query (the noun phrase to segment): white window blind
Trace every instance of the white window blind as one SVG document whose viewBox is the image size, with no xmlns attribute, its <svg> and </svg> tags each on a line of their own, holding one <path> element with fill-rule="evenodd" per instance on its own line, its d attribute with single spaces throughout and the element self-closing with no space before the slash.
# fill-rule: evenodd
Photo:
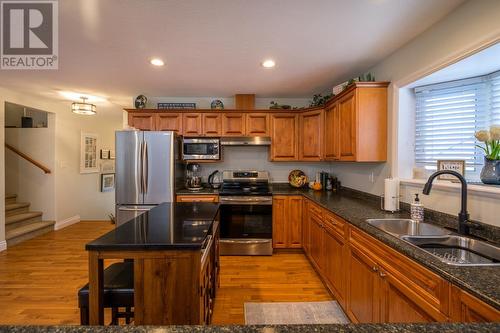
<svg viewBox="0 0 500 333">
<path fill-rule="evenodd" d="M 490 123 L 496 125 L 500 125 L 500 71 L 491 75 L 490 76 L 490 85 L 491 107 L 491 118 Z"/>
<path fill-rule="evenodd" d="M 476 147 L 476 141 L 474 135 L 477 130 L 486 128 L 490 120 L 489 92 L 487 80 L 482 77 L 416 88 L 416 122 L 415 145 L 415 161 L 417 165 L 427 169 L 436 170 L 437 160 L 465 160 L 468 178 L 476 178 L 483 161 L 481 150 Z"/>
</svg>

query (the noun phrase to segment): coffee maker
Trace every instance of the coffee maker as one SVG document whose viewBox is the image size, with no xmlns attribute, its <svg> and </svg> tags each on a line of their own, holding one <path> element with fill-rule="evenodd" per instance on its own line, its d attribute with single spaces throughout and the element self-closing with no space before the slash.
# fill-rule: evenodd
<svg viewBox="0 0 500 333">
<path fill-rule="evenodd" d="M 192 191 L 198 191 L 202 189 L 203 188 L 201 179 L 200 170 L 200 164 L 196 163 L 188 163 L 186 166 L 186 177 L 185 186 L 187 190 Z"/>
</svg>

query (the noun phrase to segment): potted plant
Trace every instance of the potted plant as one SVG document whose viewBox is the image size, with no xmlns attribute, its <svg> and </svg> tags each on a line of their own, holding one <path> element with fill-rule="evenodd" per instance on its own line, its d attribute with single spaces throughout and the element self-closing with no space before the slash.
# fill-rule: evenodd
<svg viewBox="0 0 500 333">
<path fill-rule="evenodd" d="M 475 133 L 475 136 L 477 140 L 484 143 L 484 147 L 479 145 L 476 146 L 480 148 L 485 152 L 485 161 L 484 166 L 481 172 L 481 181 L 486 184 L 493 184 L 500 185 L 500 126 L 491 126 L 489 130 L 482 130 Z"/>
</svg>

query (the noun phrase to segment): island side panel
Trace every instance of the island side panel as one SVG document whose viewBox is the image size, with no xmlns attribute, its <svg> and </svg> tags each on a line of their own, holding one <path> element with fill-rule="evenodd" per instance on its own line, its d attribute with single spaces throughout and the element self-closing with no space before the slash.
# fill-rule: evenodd
<svg viewBox="0 0 500 333">
<path fill-rule="evenodd" d="M 103 294 L 103 260 L 99 256 L 99 252 L 95 251 L 89 251 L 89 321 L 90 325 L 104 325 Z"/>
<path fill-rule="evenodd" d="M 134 287 L 135 291 L 134 300 L 134 321 L 136 325 L 200 324 L 199 274 L 201 257 L 200 251 L 170 251 L 154 252 L 148 251 L 142 255 L 138 252 L 134 257 Z"/>
</svg>

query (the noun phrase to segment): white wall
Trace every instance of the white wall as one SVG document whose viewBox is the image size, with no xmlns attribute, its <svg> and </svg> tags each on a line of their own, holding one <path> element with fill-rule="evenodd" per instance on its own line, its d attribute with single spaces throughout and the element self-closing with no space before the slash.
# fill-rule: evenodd
<svg viewBox="0 0 500 333">
<path fill-rule="evenodd" d="M 35 211 L 43 211 L 43 220 L 55 220 L 56 216 L 55 209 L 55 114 L 48 114 L 48 128 L 5 128 L 5 142 L 13 146 L 50 169 L 53 172 L 46 174 L 41 170 L 12 152 L 6 149 L 5 158 L 5 192 L 8 194 L 18 194 L 17 202 L 27 202 L 31 203 L 30 210 Z"/>
<path fill-rule="evenodd" d="M 240 169 L 251 170 L 260 170 L 269 171 L 272 182 L 288 182 L 288 178 L 289 172 L 295 169 L 300 169 L 306 173 L 310 180 L 314 180 L 317 172 L 323 171 L 332 172 L 332 167 L 331 163 L 321 162 L 323 163 L 313 162 L 271 162 L 268 160 L 269 156 L 269 146 L 263 146 L 243 147 L 239 146 L 225 146 L 223 149 L 223 161 L 216 163 L 205 163 L 201 164 L 201 173 L 204 181 L 207 181 L 207 177 L 212 171 L 217 170 L 221 171 L 226 170 L 236 170 Z"/>
<path fill-rule="evenodd" d="M 55 115 L 55 164 L 54 168 L 55 186 L 55 220 L 59 222 L 70 218 L 79 217 L 84 220 L 98 220 L 107 219 L 108 214 L 114 212 L 114 192 L 100 192 L 100 177 L 98 173 L 92 174 L 80 174 L 79 166 L 80 160 L 80 131 L 90 132 L 99 134 L 98 149 L 114 149 L 114 131 L 122 127 L 122 108 L 108 103 L 104 105 L 98 105 L 98 114 L 94 116 L 84 116 L 73 114 L 70 110 L 70 101 L 59 101 L 45 98 L 41 96 L 28 94 L 0 87 L 0 175 L 5 174 L 4 151 L 4 102 L 6 101 L 50 112 Z M 5 239 L 4 214 L 0 214 L 0 241 Z M 0 176 L 0 196 L 5 197 L 5 176 Z M 0 199 L 0 211 L 4 211 L 4 202 Z"/>
<path fill-rule="evenodd" d="M 397 125 L 405 119 L 399 119 L 399 88 L 404 86 L 480 50 L 500 40 L 500 21 L 497 16 L 500 11 L 500 1 L 494 0 L 467 1 L 446 17 L 370 70 L 378 80 L 392 81 L 389 91 L 389 161 L 384 167 L 376 166 L 369 168 L 363 165 L 343 166 L 339 169 L 335 165 L 333 169 L 341 172 L 341 179 L 344 185 L 362 190 L 368 190 L 372 193 L 379 194 L 383 192 L 383 184 L 382 179 L 391 175 L 396 176 L 409 174 L 407 169 L 398 170 L 399 165 L 406 169 L 408 165 L 399 164 L 399 157 L 398 150 L 413 149 L 412 147 L 405 147 L 402 140 L 398 148 L 398 130 L 402 136 L 411 134 L 406 133 Z M 469 192 L 469 208 L 472 218 L 495 225 L 500 225 L 498 214 L 500 207 L 500 196 L 482 195 L 478 192 Z M 434 188 L 430 197 L 423 198 L 423 203 L 429 208 L 452 214 L 457 214 L 459 198 L 458 189 L 444 189 Z M 421 191 L 423 185 L 403 185 L 401 190 L 405 201 L 409 201 L 412 193 Z M 368 185 L 365 180 L 371 172 L 375 172 L 375 177 L 381 179 L 372 186 Z"/>
</svg>

